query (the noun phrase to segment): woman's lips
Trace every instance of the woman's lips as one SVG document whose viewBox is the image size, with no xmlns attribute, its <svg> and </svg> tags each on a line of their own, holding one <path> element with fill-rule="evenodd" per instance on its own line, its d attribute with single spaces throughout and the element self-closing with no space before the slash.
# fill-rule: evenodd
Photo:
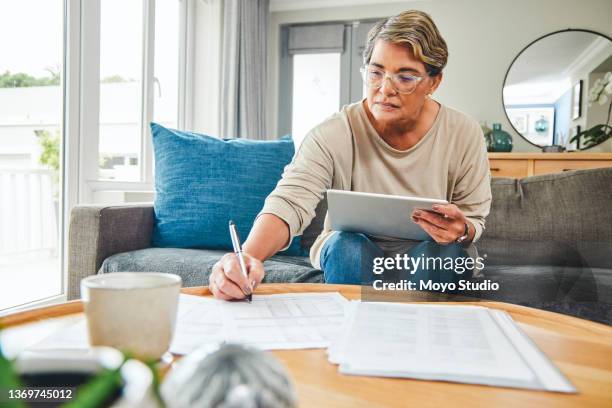
<svg viewBox="0 0 612 408">
<path fill-rule="evenodd" d="M 384 110 L 392 110 L 397 109 L 400 107 L 398 106 L 390 103 L 378 102 L 377 101 L 377 105 L 378 105 Z"/>
</svg>

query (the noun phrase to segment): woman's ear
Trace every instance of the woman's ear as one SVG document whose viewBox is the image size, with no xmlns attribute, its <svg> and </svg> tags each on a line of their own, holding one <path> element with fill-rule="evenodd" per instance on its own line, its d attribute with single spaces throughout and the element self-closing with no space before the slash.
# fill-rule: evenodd
<svg viewBox="0 0 612 408">
<path fill-rule="evenodd" d="M 428 78 L 432 79 L 431 80 L 431 87 L 429 93 L 429 94 L 433 94 L 440 84 L 442 80 L 443 74 L 442 72 L 441 72 L 436 75 Z"/>
</svg>

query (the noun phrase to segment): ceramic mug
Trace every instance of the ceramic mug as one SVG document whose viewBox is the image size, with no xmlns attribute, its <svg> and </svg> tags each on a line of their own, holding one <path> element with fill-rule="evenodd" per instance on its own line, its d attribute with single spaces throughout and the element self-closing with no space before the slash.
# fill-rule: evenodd
<svg viewBox="0 0 612 408">
<path fill-rule="evenodd" d="M 182 281 L 179 276 L 172 274 L 149 272 L 117 272 L 90 276 L 81 281 L 81 292 L 86 314 L 90 345 L 95 346 L 111 346 L 141 359 L 159 359 L 169 348 L 175 326 L 179 295 Z"/>
</svg>

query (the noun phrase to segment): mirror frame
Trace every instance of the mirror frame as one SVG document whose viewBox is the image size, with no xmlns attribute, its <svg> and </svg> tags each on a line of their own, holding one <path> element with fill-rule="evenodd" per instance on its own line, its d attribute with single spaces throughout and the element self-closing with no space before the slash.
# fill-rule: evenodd
<svg viewBox="0 0 612 408">
<path fill-rule="evenodd" d="M 522 48 L 518 54 L 513 58 L 505 73 L 501 91 L 502 106 L 506 119 L 510 125 L 510 126 L 520 137 L 531 145 L 541 150 L 542 150 L 544 146 L 537 145 L 529 140 L 520 132 L 514 127 L 506 111 L 504 97 L 504 89 L 510 69 L 511 69 L 517 59 L 521 56 L 524 51 L 537 42 L 547 37 L 557 34 L 571 31 L 591 33 L 605 38 L 612 42 L 612 38 L 606 35 L 596 31 L 588 29 L 574 28 L 568 28 L 566 29 L 558 30 L 541 36 L 532 41 Z M 576 151 L 583 151 L 599 145 L 597 144 L 586 149 L 581 148 Z"/>
</svg>

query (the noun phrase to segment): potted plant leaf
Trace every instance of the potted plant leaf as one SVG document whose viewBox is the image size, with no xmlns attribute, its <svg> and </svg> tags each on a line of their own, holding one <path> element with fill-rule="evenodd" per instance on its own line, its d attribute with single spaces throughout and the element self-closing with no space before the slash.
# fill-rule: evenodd
<svg viewBox="0 0 612 408">
<path fill-rule="evenodd" d="M 39 389 L 53 387 L 66 391 L 76 389 L 63 403 L 55 397 L 54 402 L 64 408 L 98 408 L 115 406 L 153 408 L 162 407 L 163 404 L 159 396 L 159 385 L 157 370 L 153 364 L 145 363 L 135 360 L 115 349 L 104 347 L 98 347 L 80 357 L 71 350 L 49 350 L 27 353 L 13 361 L 9 360 L 0 349 L 0 406 L 12 408 L 27 408 L 26 399 L 21 398 L 20 391 L 34 387 Z M 44 402 L 43 398 L 36 401 Z"/>
<path fill-rule="evenodd" d="M 612 72 L 607 72 L 604 77 L 596 80 L 589 91 L 588 101 L 590 105 L 596 102 L 601 105 L 608 103 L 608 110 L 606 122 L 603 124 L 598 124 L 590 128 L 575 135 L 570 141 L 571 143 L 581 140 L 580 145 L 586 148 L 592 147 L 601 143 L 612 137 L 612 126 L 610 126 L 610 118 L 612 110 L 612 101 L 610 101 L 610 95 L 612 95 Z"/>
</svg>

